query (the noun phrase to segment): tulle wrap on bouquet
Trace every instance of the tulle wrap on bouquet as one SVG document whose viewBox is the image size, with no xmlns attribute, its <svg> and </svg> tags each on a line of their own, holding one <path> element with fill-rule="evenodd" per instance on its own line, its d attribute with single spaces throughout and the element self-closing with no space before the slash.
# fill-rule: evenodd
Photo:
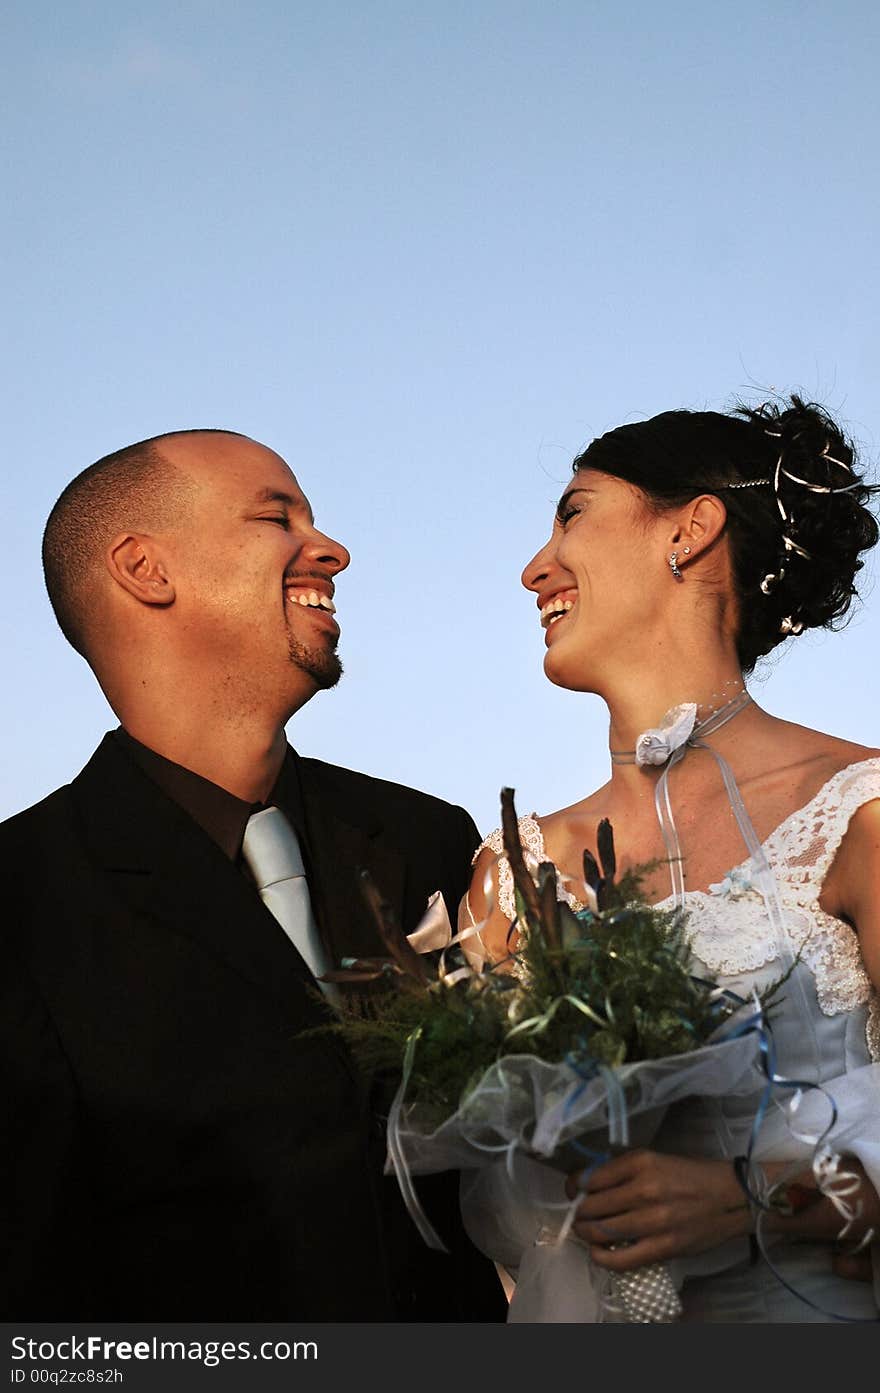
<svg viewBox="0 0 880 1393">
<path fill-rule="evenodd" d="M 624 1147 L 649 1145 L 669 1105 L 690 1096 L 761 1095 L 764 1080 L 757 1063 L 759 1037 L 751 1030 L 680 1055 L 623 1065 L 613 1070 L 598 1067 L 586 1077 L 569 1062 L 551 1064 L 532 1055 L 505 1055 L 487 1070 L 454 1115 L 430 1131 L 418 1106 L 405 1105 L 405 1079 L 389 1118 L 389 1160 L 424 1238 L 433 1246 L 442 1246 L 420 1209 L 409 1176 L 456 1168 L 463 1170 L 462 1205 L 465 1226 L 479 1248 L 518 1279 L 508 1318 L 513 1322 L 597 1322 L 672 1319 L 675 1312 L 648 1314 L 654 1304 L 658 1313 L 675 1298 L 668 1268 L 639 1269 L 635 1281 L 610 1277 L 591 1262 L 587 1248 L 570 1232 L 575 1206 L 564 1194 L 564 1174 L 596 1165 Z"/>
</svg>

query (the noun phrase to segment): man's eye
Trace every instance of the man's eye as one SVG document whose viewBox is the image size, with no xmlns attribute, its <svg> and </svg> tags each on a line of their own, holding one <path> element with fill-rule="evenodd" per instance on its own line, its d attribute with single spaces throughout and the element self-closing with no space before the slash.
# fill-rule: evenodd
<svg viewBox="0 0 880 1393">
<path fill-rule="evenodd" d="M 272 515 L 263 517 L 258 520 L 273 522 L 277 524 L 286 530 L 289 530 L 289 518 L 285 515 Z"/>
</svg>

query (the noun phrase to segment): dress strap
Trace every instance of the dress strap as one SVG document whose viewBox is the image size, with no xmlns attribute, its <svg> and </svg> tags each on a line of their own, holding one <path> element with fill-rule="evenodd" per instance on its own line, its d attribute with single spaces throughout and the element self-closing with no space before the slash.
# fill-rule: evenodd
<svg viewBox="0 0 880 1393">
<path fill-rule="evenodd" d="M 830 778 L 812 799 L 789 818 L 766 841 L 771 860 L 776 861 L 786 878 L 802 885 L 811 885 L 817 898 L 853 816 L 866 803 L 880 798 L 880 758 L 874 757 L 845 767 Z"/>
</svg>

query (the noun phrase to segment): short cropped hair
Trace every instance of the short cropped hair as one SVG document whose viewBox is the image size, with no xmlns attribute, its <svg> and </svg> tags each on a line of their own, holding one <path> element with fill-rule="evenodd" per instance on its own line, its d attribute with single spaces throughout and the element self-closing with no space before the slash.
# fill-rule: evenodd
<svg viewBox="0 0 880 1393">
<path fill-rule="evenodd" d="M 43 536 L 42 554 L 44 574 L 49 599 L 62 632 L 76 651 L 89 660 L 91 618 L 94 612 L 94 584 L 105 550 L 115 535 L 126 530 L 149 532 L 165 530 L 176 522 L 192 497 L 195 483 L 163 453 L 162 443 L 179 435 L 233 432 L 199 431 L 178 431 L 146 439 L 107 455 L 81 472 L 64 490 L 50 513 Z"/>
</svg>

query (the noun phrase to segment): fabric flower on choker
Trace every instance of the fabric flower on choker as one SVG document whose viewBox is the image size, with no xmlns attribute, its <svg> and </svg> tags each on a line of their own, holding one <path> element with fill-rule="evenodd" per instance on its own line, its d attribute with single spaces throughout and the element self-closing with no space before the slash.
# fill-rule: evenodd
<svg viewBox="0 0 880 1393">
<path fill-rule="evenodd" d="M 674 751 L 684 745 L 691 736 L 696 722 L 697 703 L 684 703 L 668 710 L 657 727 L 646 730 L 638 738 L 635 748 L 635 764 L 640 765 L 660 766 L 666 763 Z"/>
</svg>

